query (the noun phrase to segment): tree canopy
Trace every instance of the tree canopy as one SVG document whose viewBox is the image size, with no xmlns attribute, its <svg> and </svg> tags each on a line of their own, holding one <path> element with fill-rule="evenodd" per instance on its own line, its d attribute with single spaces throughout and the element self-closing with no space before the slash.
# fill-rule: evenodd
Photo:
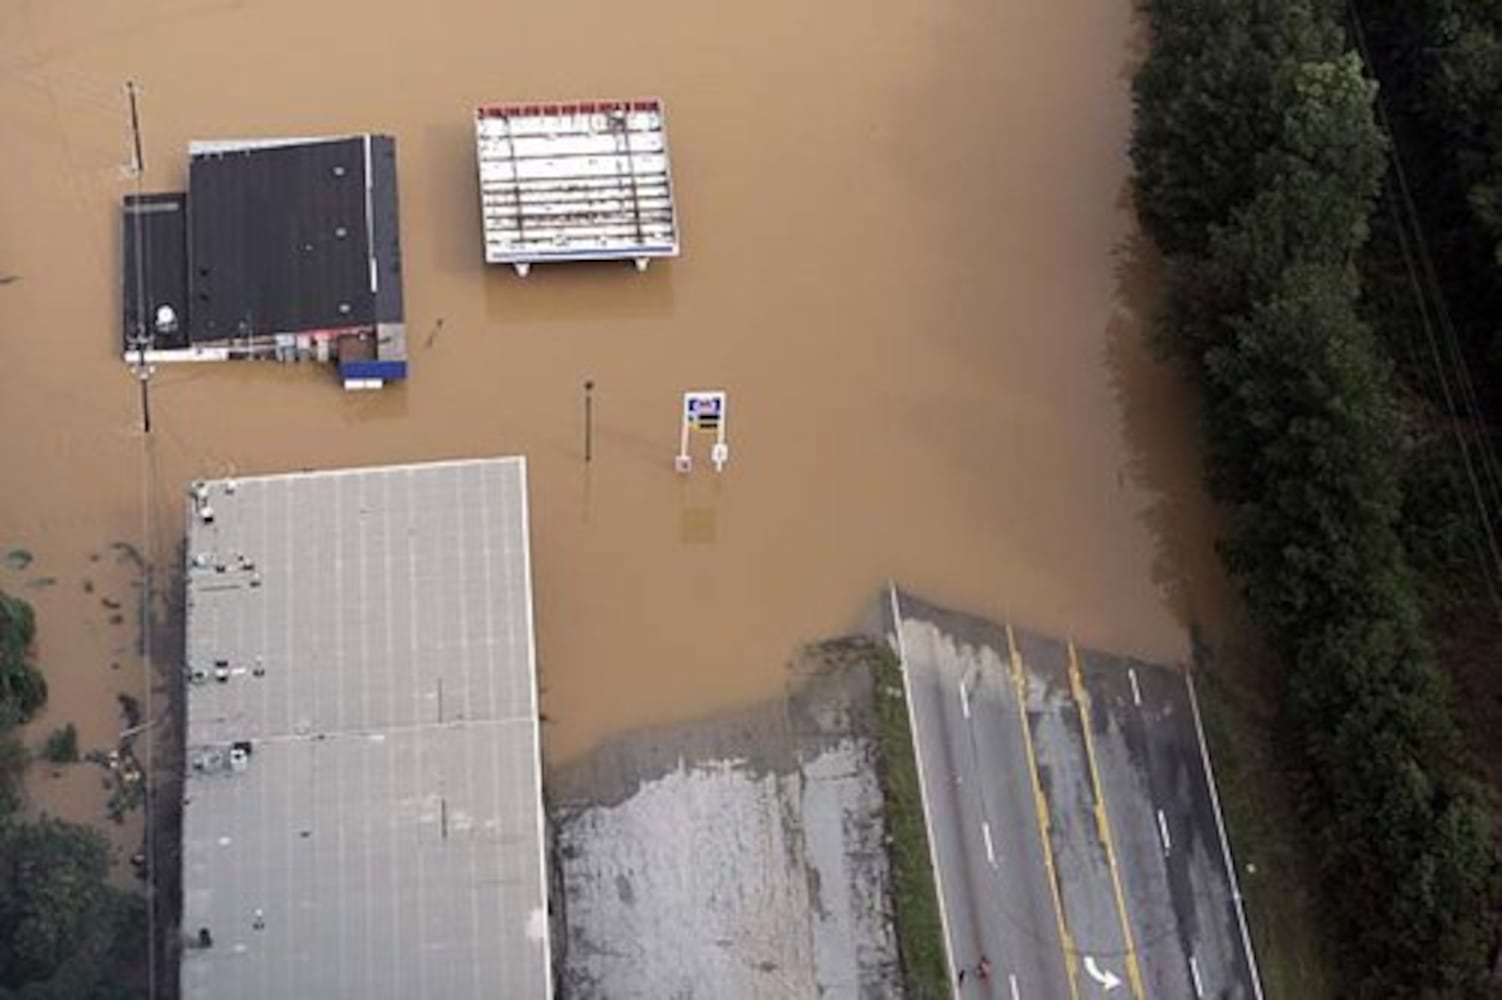
<svg viewBox="0 0 1502 1000">
<path fill-rule="evenodd" d="M 30 755 L 15 731 L 21 721 L 42 706 L 47 689 L 28 657 L 36 628 L 31 606 L 20 599 L 0 594 L 0 735 L 0 1000 L 73 1000 L 84 996 L 97 1000 L 125 1000 L 139 992 L 130 970 L 139 966 L 145 944 L 143 899 L 108 884 L 111 855 L 106 839 L 93 828 L 46 817 L 34 820 L 23 819 L 24 779 Z"/>
<path fill-rule="evenodd" d="M 1390 361 L 1356 308 L 1362 286 L 1357 261 L 1386 168 L 1388 142 L 1374 115 L 1375 87 L 1320 0 L 1145 0 L 1154 45 L 1135 82 L 1137 125 L 1133 142 L 1139 217 L 1168 258 L 1169 288 L 1161 321 L 1161 340 L 1196 376 L 1203 390 L 1208 433 L 1207 476 L 1213 492 L 1233 511 L 1225 558 L 1284 672 L 1286 697 L 1308 775 L 1307 811 L 1322 849 L 1327 908 L 1338 919 L 1349 974 L 1366 991 L 1386 995 L 1457 995 L 1476 983 L 1484 966 L 1496 872 L 1487 811 L 1464 758 L 1444 686 L 1426 638 L 1401 534 L 1400 420 Z"/>
<path fill-rule="evenodd" d="M 1401 197 L 1411 198 L 1436 263 L 1436 274 L 1447 301 L 1470 372 L 1493 425 L 1502 417 L 1502 208 L 1502 7 L 1492 0 L 1355 0 L 1353 8 L 1384 89 L 1385 105 L 1402 149 L 1406 183 Z"/>
<path fill-rule="evenodd" d="M 34 612 L 27 602 L 0 592 L 0 708 L 11 709 L 18 721 L 28 720 L 46 700 L 47 690 L 45 680 L 29 659 L 35 632 Z"/>
</svg>

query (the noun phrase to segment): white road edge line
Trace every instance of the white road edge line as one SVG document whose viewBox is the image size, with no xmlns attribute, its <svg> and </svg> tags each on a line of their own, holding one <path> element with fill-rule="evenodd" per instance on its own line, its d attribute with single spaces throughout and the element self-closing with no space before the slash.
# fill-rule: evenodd
<svg viewBox="0 0 1502 1000">
<path fill-rule="evenodd" d="M 1203 985 L 1199 968 L 1195 957 L 1191 955 L 1189 958 L 1189 965 L 1196 997 L 1203 998 Z"/>
<path fill-rule="evenodd" d="M 963 717 L 968 720 L 971 716 L 970 706 L 967 689 L 965 683 L 962 678 L 959 684 L 959 688 Z"/>
<path fill-rule="evenodd" d="M 1133 696 L 1134 705 L 1140 708 L 1142 703 L 1138 679 L 1134 668 L 1128 667 L 1128 675 Z"/>
<path fill-rule="evenodd" d="M 1009 979 L 1010 991 L 1012 1000 L 1020 1000 L 1020 994 L 1017 979 L 1015 974 L 1009 974 Z"/>
<path fill-rule="evenodd" d="M 895 583 L 889 580 L 889 591 L 900 670 L 902 675 L 915 763 L 918 774 L 920 795 L 923 806 L 925 827 L 938 904 L 951 998 L 955 995 L 958 974 L 951 945 L 951 934 L 945 906 L 945 896 L 930 815 L 930 798 L 926 783 L 905 651 L 905 645 L 902 634 L 900 609 Z"/>
<path fill-rule="evenodd" d="M 1192 674 L 1186 670 L 1185 677 L 1205 775 L 1209 789 L 1224 861 L 1230 885 L 1241 937 L 1256 1000 L 1263 1000 L 1263 991 L 1245 916 L 1242 896 L 1225 828 L 1212 766 L 1207 747 Z"/>
<path fill-rule="evenodd" d="M 1160 836 L 1165 856 L 1171 852 L 1171 840 L 1165 815 L 1163 809 L 1157 809 L 1157 819 Z"/>
<path fill-rule="evenodd" d="M 991 830 L 988 821 L 982 821 L 982 829 L 988 863 L 995 867 L 996 863 L 994 853 Z"/>
</svg>

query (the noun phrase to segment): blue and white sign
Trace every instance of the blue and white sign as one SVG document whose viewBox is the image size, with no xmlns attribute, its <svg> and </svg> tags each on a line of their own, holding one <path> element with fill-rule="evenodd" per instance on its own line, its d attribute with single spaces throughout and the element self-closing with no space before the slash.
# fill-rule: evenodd
<svg viewBox="0 0 1502 1000">
<path fill-rule="evenodd" d="M 724 401 L 724 393 L 689 393 L 685 395 L 686 414 L 692 421 L 708 417 L 717 419 L 722 413 Z"/>
</svg>

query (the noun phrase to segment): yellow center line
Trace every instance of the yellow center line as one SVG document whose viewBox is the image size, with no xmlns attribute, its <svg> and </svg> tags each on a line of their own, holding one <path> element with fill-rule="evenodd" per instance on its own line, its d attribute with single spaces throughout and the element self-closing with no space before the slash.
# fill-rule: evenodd
<svg viewBox="0 0 1502 1000">
<path fill-rule="evenodd" d="M 1144 1000 L 1144 990 L 1130 926 L 1127 917 L 1125 901 L 1115 854 L 1107 808 L 1094 752 L 1087 694 L 1084 689 L 1075 646 L 1071 638 L 1068 642 L 1068 675 L 1070 689 L 1078 708 L 1089 769 L 1095 797 L 1095 815 L 1100 839 L 1105 849 L 1111 874 L 1118 916 L 1126 947 L 1127 979 L 1132 996 L 1137 1000 Z"/>
<path fill-rule="evenodd" d="M 1012 627 L 1009 622 L 1006 627 L 1010 658 L 1010 673 L 1015 690 L 1028 767 L 1033 789 L 1036 817 L 1055 914 L 1061 950 L 1071 1000 L 1080 1000 L 1076 978 L 1077 953 L 1064 920 L 1060 889 L 1049 836 L 1049 825 L 1046 800 L 1041 784 L 1032 743 L 1026 709 L 1026 691 L 1022 659 L 1016 645 Z"/>
</svg>

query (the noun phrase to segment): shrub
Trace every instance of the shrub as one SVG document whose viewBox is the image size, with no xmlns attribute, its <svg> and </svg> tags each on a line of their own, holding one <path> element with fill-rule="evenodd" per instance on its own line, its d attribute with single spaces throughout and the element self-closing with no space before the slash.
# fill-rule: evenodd
<svg viewBox="0 0 1502 1000">
<path fill-rule="evenodd" d="M 72 723 L 68 723 L 52 732 L 47 739 L 42 751 L 42 757 L 54 763 L 72 763 L 79 759 L 76 728 Z"/>
</svg>

